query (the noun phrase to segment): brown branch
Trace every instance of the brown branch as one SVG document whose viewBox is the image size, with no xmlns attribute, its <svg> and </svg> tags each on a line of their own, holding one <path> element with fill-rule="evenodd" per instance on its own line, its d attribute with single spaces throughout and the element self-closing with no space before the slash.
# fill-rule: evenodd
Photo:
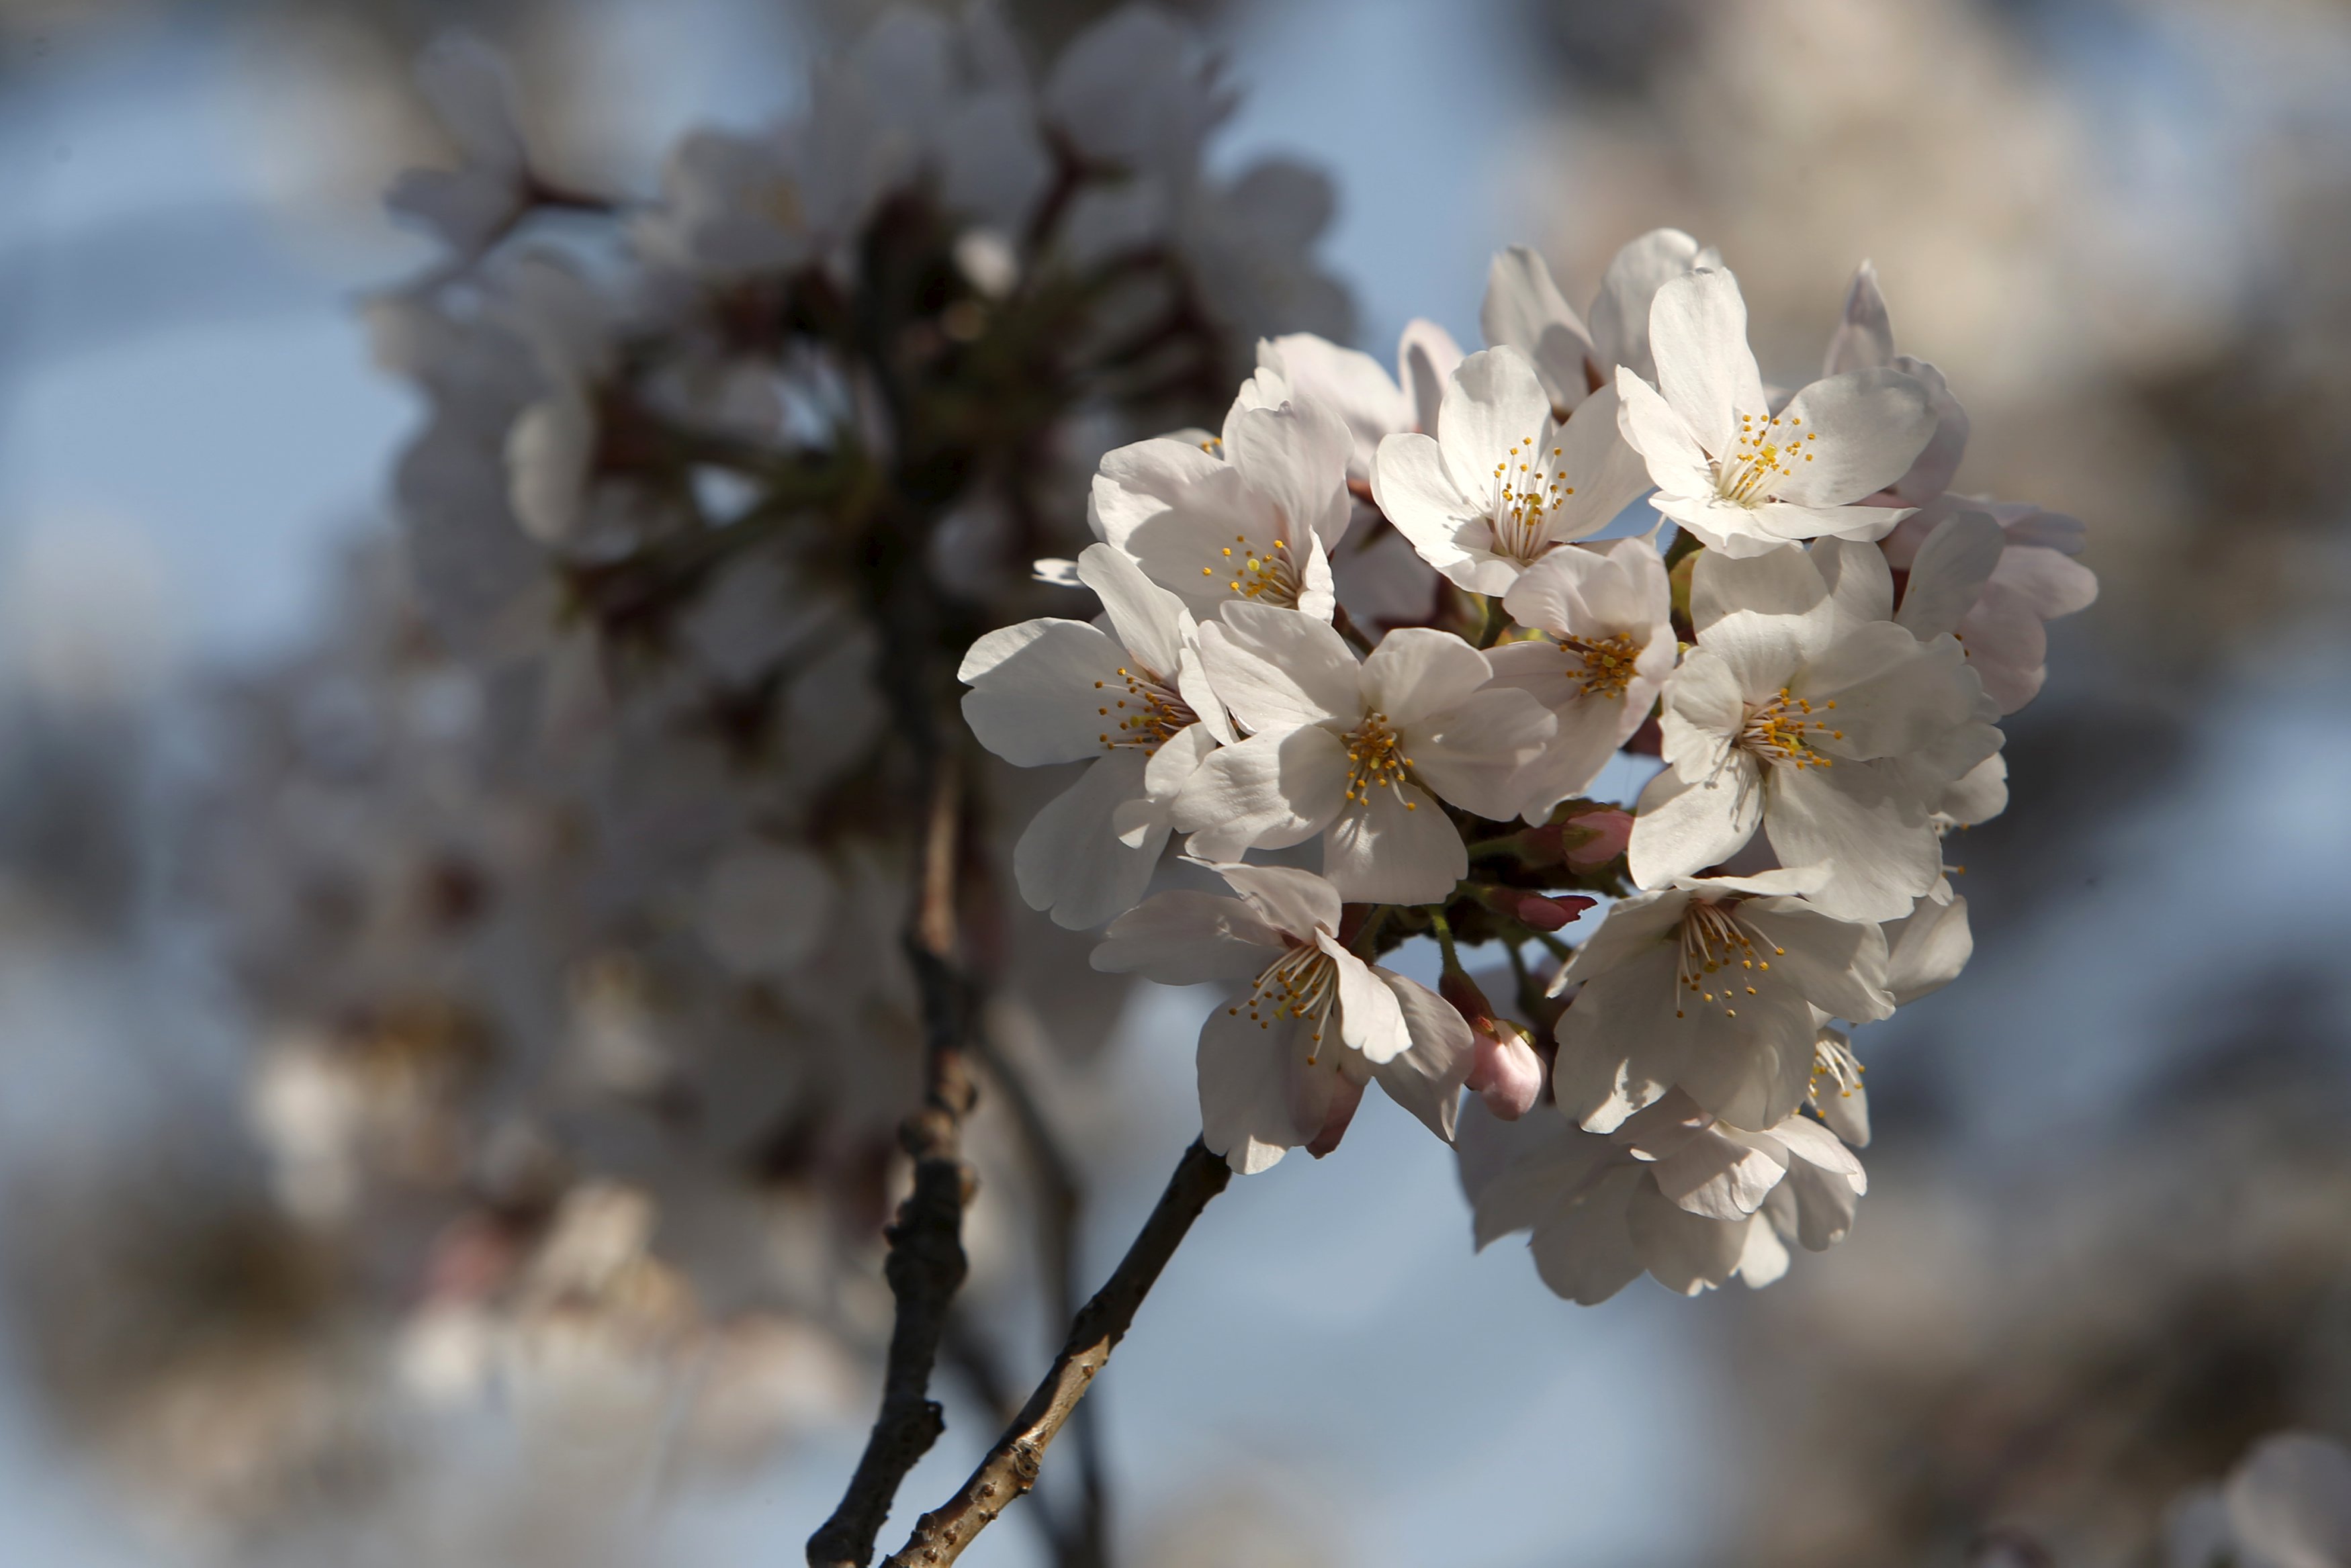
<svg viewBox="0 0 2351 1568">
<path fill-rule="evenodd" d="M 1079 1307 L 1078 1238 L 1084 1199 L 1076 1166 L 1019 1064 L 1008 1059 L 985 1029 L 974 1032 L 975 1049 L 1013 1112 L 1038 1188 L 1037 1216 L 1040 1261 L 1051 1323 L 1071 1323 Z M 1081 1407 L 1073 1420 L 1071 1439 L 1077 1446 L 1081 1499 L 1078 1518 L 1065 1530 L 1051 1530 L 1056 1558 L 1063 1568 L 1103 1568 L 1109 1554 L 1109 1486 L 1094 1407 Z M 1007 1420 L 1015 1413 L 1008 1404 L 998 1414 Z"/>
<path fill-rule="evenodd" d="M 1230 1168 L 1196 1139 L 1181 1158 L 1165 1192 L 1110 1279 L 1077 1316 L 1061 1352 L 1022 1410 L 952 1501 L 921 1518 L 905 1545 L 886 1561 L 888 1568 L 940 1568 L 953 1562 L 1006 1507 L 1034 1486 L 1046 1452 L 1129 1327 L 1142 1302 L 1204 1208 L 1230 1180 Z"/>
<path fill-rule="evenodd" d="M 964 1050 L 973 998 L 955 962 L 955 872 L 960 799 L 953 762 L 943 759 L 937 769 L 905 949 L 918 982 L 925 1033 L 926 1081 L 923 1104 L 900 1126 L 900 1142 L 914 1163 L 913 1189 L 885 1232 L 889 1249 L 884 1272 L 895 1301 L 895 1316 L 885 1364 L 883 1400 L 864 1450 L 838 1509 L 808 1541 L 806 1558 L 811 1568 L 865 1568 L 900 1484 L 944 1430 L 944 1410 L 927 1391 L 953 1302 L 967 1271 L 959 1229 L 974 1180 L 960 1154 L 960 1127 L 976 1097 Z"/>
</svg>

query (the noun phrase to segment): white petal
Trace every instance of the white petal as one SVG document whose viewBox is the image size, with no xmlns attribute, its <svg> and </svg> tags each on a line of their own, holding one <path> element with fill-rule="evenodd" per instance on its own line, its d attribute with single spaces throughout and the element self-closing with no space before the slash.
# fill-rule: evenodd
<svg viewBox="0 0 2351 1568">
<path fill-rule="evenodd" d="M 2006 538 L 1989 514 L 1965 511 L 1944 518 L 1930 533 L 1914 558 L 1896 620 L 1923 641 L 1956 631 L 2001 563 Z"/>
<path fill-rule="evenodd" d="M 1313 942 L 1319 935 L 1337 931 L 1343 909 L 1339 893 L 1325 879 L 1300 868 L 1228 863 L 1216 867 L 1226 881 L 1246 898 L 1268 924 L 1299 942 Z"/>
<path fill-rule="evenodd" d="M 1456 829 L 1433 799 L 1413 785 L 1371 788 L 1366 797 L 1341 812 L 1330 826 L 1324 841 L 1323 873 L 1349 901 L 1419 905 L 1447 899 L 1468 869 L 1467 852 Z"/>
<path fill-rule="evenodd" d="M 1144 788 L 1152 802 L 1172 804 L 1200 763 L 1218 746 L 1207 723 L 1191 724 L 1167 739 L 1151 754 L 1144 774 Z"/>
<path fill-rule="evenodd" d="M 1200 653 L 1213 686 L 1238 719 L 1252 731 L 1264 732 L 1326 722 L 1351 730 L 1362 716 L 1357 661 L 1341 637 L 1324 621 L 1294 611 L 1234 601 L 1224 607 L 1221 620 L 1199 628 Z"/>
<path fill-rule="evenodd" d="M 1401 737 L 1415 776 L 1450 804 L 1496 821 L 1515 816 L 1525 796 L 1520 770 L 1536 758 L 1556 730 L 1556 719 L 1538 701 L 1522 691 L 1491 688 L 1475 692 L 1446 710 L 1401 728 Z M 1405 633 L 1390 633 L 1389 642 Z"/>
<path fill-rule="evenodd" d="M 1268 1028 L 1224 1004 L 1213 1008 L 1199 1034 L 1196 1061 L 1204 1142 L 1211 1152 L 1222 1155 L 1238 1173 L 1255 1174 L 1280 1161 L 1287 1148 L 1305 1142 L 1318 1128 L 1300 1129 L 1292 1112 L 1289 1057 L 1296 1049 L 1290 1038 L 1296 1027 L 1286 1023 Z"/>
<path fill-rule="evenodd" d="M 1574 540 L 1600 531 L 1651 485 L 1646 460 L 1623 436 L 1620 395 L 1614 387 L 1604 387 L 1583 400 L 1552 439 L 1559 454 L 1553 461 L 1572 492 L 1551 518 L 1546 535 L 1554 540 Z"/>
<path fill-rule="evenodd" d="M 1462 495 L 1447 471 L 1436 439 L 1409 432 L 1388 437 L 1380 446 L 1374 463 L 1372 483 L 1377 504 L 1387 519 L 1424 559 L 1442 572 L 1463 558 L 1462 535 L 1472 528 L 1482 536 L 1487 531 L 1478 508 Z"/>
<path fill-rule="evenodd" d="M 1628 1166 L 1604 1171 L 1576 1199 L 1561 1204 L 1551 1218 L 1536 1226 L 1530 1246 L 1540 1277 L 1556 1294 L 1588 1306 L 1607 1300 L 1641 1273 L 1643 1265 L 1627 1222 L 1627 1206 L 1646 1179 L 1639 1167 Z"/>
<path fill-rule="evenodd" d="M 1780 500 L 1805 507 L 1834 506 L 1855 502 L 1894 483 L 1907 471 L 1936 431 L 1936 420 L 1925 388 L 1915 379 L 1888 368 L 1851 372 L 1817 381 L 1799 391 L 1782 414 L 1783 430 L 1802 439 L 1788 449 L 1794 471 L 1776 490 Z"/>
<path fill-rule="evenodd" d="M 1113 685 L 1123 690 L 1116 670 L 1123 660 L 1118 646 L 1091 623 L 1039 618 L 988 633 L 971 647 L 957 675 L 974 687 L 962 699 L 962 710 L 976 736 L 990 752 L 1019 766 L 1037 766 L 1100 755 L 1106 748 L 1100 736 L 1113 726 L 1098 712 L 1103 694 Z"/>
<path fill-rule="evenodd" d="M 1056 923 L 1070 929 L 1092 928 L 1133 908 L 1146 890 L 1170 829 L 1165 812 L 1155 813 L 1154 825 L 1129 843 L 1122 841 L 1120 809 L 1144 800 L 1145 761 L 1138 751 L 1108 754 L 1087 768 L 1076 783 L 1039 811 L 1015 847 L 1016 881 L 1030 908 L 1050 911 Z"/>
<path fill-rule="evenodd" d="M 1666 1199 L 1652 1182 L 1635 1189 L 1627 1209 L 1627 1223 L 1637 1253 L 1652 1275 L 1667 1287 L 1687 1295 L 1725 1282 L 1738 1267 L 1744 1247 L 1747 1228 L 1694 1216 Z"/>
<path fill-rule="evenodd" d="M 1102 457 L 1090 493 L 1090 519 L 1101 539 L 1123 550 L 1134 527 L 1165 511 L 1196 485 L 1224 468 L 1224 459 L 1195 443 L 1162 437 L 1116 449 Z"/>
<path fill-rule="evenodd" d="M 1130 557 L 1108 545 L 1090 545 L 1079 557 L 1076 576 L 1099 597 L 1117 640 L 1155 675 L 1171 678 L 1176 673 L 1191 618 L 1177 596 L 1151 581 Z"/>
<path fill-rule="evenodd" d="M 1252 492 L 1266 498 L 1289 526 L 1284 538 L 1301 547 L 1310 534 L 1329 545 L 1344 531 L 1352 508 L 1345 483 L 1353 443 L 1346 425 L 1325 405 L 1301 400 L 1276 409 L 1246 410 L 1227 425 L 1228 457 Z"/>
<path fill-rule="evenodd" d="M 1689 272 L 1694 266 L 1711 264 L 1690 235 L 1677 229 L 1661 228 L 1640 236 L 1621 248 L 1607 266 L 1591 311 L 1590 327 L 1597 362 L 1604 367 L 1623 365 L 1643 377 L 1655 378 L 1654 360 L 1649 349 L 1649 327 L 1652 306 L 1657 289 L 1667 281 Z"/>
<path fill-rule="evenodd" d="M 1656 363 L 1658 389 L 1709 454 L 1719 456 L 1731 449 L 1740 414 L 1766 415 L 1769 410 L 1756 362 L 1747 342 L 1747 312 L 1735 278 L 1726 270 L 1708 269 L 1675 277 L 1659 287 L 1650 308 L 1650 346 Z"/>
<path fill-rule="evenodd" d="M 2351 1560 L 2351 1452 L 2336 1440 L 2304 1432 L 2285 1432 L 2263 1439 L 2225 1484 L 2224 1497 L 2230 1521 L 2249 1561 L 2280 1568 L 2334 1568 Z"/>
<path fill-rule="evenodd" d="M 1629 868 L 1635 883 L 1646 888 L 1724 861 L 1747 844 L 1764 817 L 1765 791 L 1752 760 L 1741 753 L 1719 772 L 1691 777 L 1676 766 L 1654 778 L 1640 797 L 1628 846 Z"/>
<path fill-rule="evenodd" d="M 1220 862 L 1236 861 L 1249 848 L 1280 848 L 1302 842 L 1322 829 L 1344 803 L 1348 768 L 1343 742 L 1326 729 L 1311 726 L 1269 732 L 1213 752 L 1194 773 L 1173 805 L 1174 826 L 1192 835 L 1186 848 L 1196 857 Z"/>
<path fill-rule="evenodd" d="M 1462 1087 L 1473 1060 L 1474 1042 L 1467 1023 L 1451 1005 L 1418 983 L 1374 966 L 1372 972 L 1394 993 L 1409 1039 L 1408 1047 L 1380 1065 L 1374 1077 L 1388 1096 L 1448 1143 L 1454 1139 Z"/>
<path fill-rule="evenodd" d="M 1111 923 L 1091 957 L 1092 968 L 1105 973 L 1138 973 L 1161 984 L 1186 985 L 1253 977 L 1280 954 L 1285 945 L 1282 934 L 1243 900 L 1194 889 L 1176 889 L 1155 895 Z"/>
<path fill-rule="evenodd" d="M 1433 436 L 1438 431 L 1441 402 L 1451 376 L 1465 356 L 1447 329 L 1431 321 L 1416 318 L 1407 323 L 1400 337 L 1398 351 L 1398 379 L 1413 408 L 1411 428 Z"/>
<path fill-rule="evenodd" d="M 1583 325 L 1558 290 L 1544 261 L 1527 246 L 1513 246 L 1494 256 L 1480 314 L 1480 328 L 1489 346 L 1510 346 L 1525 353 L 1533 363 L 1553 408 L 1562 410 L 1576 409 L 1590 389 L 1585 368 L 1592 358 L 1592 344 Z"/>
<path fill-rule="evenodd" d="M 1457 487 L 1475 495 L 1491 489 L 1493 471 L 1509 458 L 1512 449 L 1541 439 L 1552 423 L 1552 406 L 1531 361 L 1517 349 L 1506 346 L 1468 356 L 1455 371 L 1444 399 L 1437 437 L 1447 469 Z"/>
<path fill-rule="evenodd" d="M 1868 622 L 1894 619 L 1894 585 L 1891 570 L 1883 551 L 1874 545 L 1828 537 L 1818 542 L 1806 552 L 1819 571 L 1841 618 L 1849 622 Z"/>
<path fill-rule="evenodd" d="M 1778 950 L 1772 954 L 1772 981 L 1786 984 L 1829 1015 L 1862 1023 L 1890 1015 L 1895 1002 L 1886 989 L 1886 954 L 1883 931 L 1867 921 L 1834 919 L 1817 907 L 1819 894 L 1809 902 L 1792 898 L 1752 899 L 1740 908 L 1740 916 Z M 1815 1030 L 1806 1028 L 1802 1054 L 1809 1063 L 1817 1036 Z"/>
<path fill-rule="evenodd" d="M 1384 713 L 1392 724 L 1402 727 L 1458 707 L 1489 679 L 1491 671 L 1484 655 L 1456 634 L 1429 628 L 1402 628 L 1387 635 L 1361 665 L 1362 709 Z"/>
<path fill-rule="evenodd" d="M 1614 384 L 1619 399 L 1619 432 L 1629 446 L 1641 455 L 1649 476 L 1665 496 L 1690 498 L 1703 508 L 1716 505 L 1710 461 L 1694 427 L 1646 380 L 1620 370 Z"/>
<path fill-rule="evenodd" d="M 1922 899 L 1907 918 L 1886 924 L 1884 930 L 1889 947 L 1886 986 L 1896 1005 L 1907 1005 L 1956 980 L 1973 953 L 1965 898 L 1954 898 L 1943 905 Z"/>
<path fill-rule="evenodd" d="M 1792 618 L 1813 618 L 1822 622 L 1821 630 L 1798 639 L 1791 628 L 1792 646 L 1808 649 L 1825 643 L 1828 585 L 1806 551 L 1793 546 L 1782 545 L 1747 558 L 1732 559 L 1710 551 L 1693 564 L 1690 597 L 1692 625 L 1702 639 L 1725 616 L 1742 611 L 1757 616 Z"/>
<path fill-rule="evenodd" d="M 1894 358 L 1894 342 L 1888 315 L 1873 265 L 1865 259 L 1857 269 L 1850 285 L 1840 324 L 1833 334 L 1826 353 L 1823 376 L 1831 377 L 1850 371 L 1888 366 Z"/>
<path fill-rule="evenodd" d="M 1941 878 L 1939 843 L 1914 797 L 1888 787 L 1879 763 L 1840 762 L 1831 768 L 1776 768 L 1767 784 L 1766 833 L 1774 851 L 1786 865 L 1831 867 L 1832 879 L 1813 897 L 1820 908 L 1844 919 L 1873 921 L 1900 918 Z"/>
<path fill-rule="evenodd" d="M 1408 1048 L 1411 1043 L 1397 995 L 1370 967 L 1326 933 L 1318 939 L 1319 949 L 1336 965 L 1339 992 L 1339 1025 L 1342 1041 L 1374 1066 L 1386 1063 Z"/>
</svg>

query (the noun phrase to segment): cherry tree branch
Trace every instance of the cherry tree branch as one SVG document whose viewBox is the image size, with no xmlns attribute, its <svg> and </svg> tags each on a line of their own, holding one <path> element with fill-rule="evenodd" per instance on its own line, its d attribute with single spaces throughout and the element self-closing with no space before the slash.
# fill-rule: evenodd
<svg viewBox="0 0 2351 1568">
<path fill-rule="evenodd" d="M 955 962 L 955 873 L 961 798 L 952 761 L 942 760 L 935 772 L 929 822 L 917 870 L 919 893 L 904 945 L 918 982 L 925 1037 L 925 1085 L 923 1103 L 900 1125 L 900 1142 L 914 1161 L 913 1188 L 885 1233 L 890 1249 L 883 1271 L 896 1303 L 880 1407 L 866 1446 L 839 1507 L 806 1544 L 810 1568 L 865 1568 L 900 1484 L 944 1430 L 944 1412 L 928 1390 L 953 1302 L 968 1269 L 959 1233 L 973 1179 L 960 1152 L 960 1127 L 976 1097 L 965 1050 L 973 998 Z"/>
<path fill-rule="evenodd" d="M 1231 1175 L 1228 1163 L 1196 1139 L 1184 1154 L 1166 1189 L 1111 1278 L 1077 1315 L 1063 1348 L 1020 1412 L 954 1498 L 942 1507 L 923 1516 L 905 1544 L 886 1561 L 887 1568 L 941 1568 L 953 1562 L 1003 1510 L 1034 1486 L 1046 1453 L 1134 1321 L 1145 1296 L 1207 1202 L 1226 1189 Z"/>
</svg>

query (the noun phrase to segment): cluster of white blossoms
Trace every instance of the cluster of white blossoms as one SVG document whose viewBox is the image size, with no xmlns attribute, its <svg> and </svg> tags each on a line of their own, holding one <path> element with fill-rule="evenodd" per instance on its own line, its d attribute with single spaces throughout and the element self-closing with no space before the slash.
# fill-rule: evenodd
<svg viewBox="0 0 2351 1568">
<path fill-rule="evenodd" d="M 1336 1145 L 1371 1082 L 1459 1148 L 1480 1242 L 1523 1229 L 1546 1282 L 1580 1303 L 1603 1300 L 1645 1270 L 1679 1292 L 1779 1277 L 1794 1244 L 1819 1251 L 1845 1235 L 1865 1185 L 1866 1102 L 1851 1033 L 1956 977 L 1972 945 L 1944 838 L 2006 805 L 2000 720 L 2040 689 L 2047 621 L 2094 597 L 2073 520 L 1950 493 L 1967 421 L 1935 368 L 1896 353 L 1873 270 L 1859 269 L 1818 379 L 1777 389 L 1758 370 L 1738 280 L 1717 254 L 1668 229 L 1625 245 L 1581 317 L 1530 250 L 1495 259 L 1481 321 L 1489 347 L 1468 355 L 1426 321 L 1405 331 L 1395 379 L 1374 358 L 1303 334 L 1268 340 L 1218 432 L 1190 431 L 1115 450 L 1101 462 L 1088 514 L 1099 544 L 1039 575 L 1093 593 L 1098 618 L 1035 619 L 980 638 L 963 663 L 966 716 L 983 744 L 1017 765 L 1089 764 L 1029 826 L 1016 856 L 1024 897 L 1065 927 L 1108 926 L 1093 965 L 1170 983 L 1241 982 L 1202 1028 L 1197 1067 L 1206 1143 L 1244 1173 Z M 1460 960 L 1469 943 L 1499 942 L 1515 977 L 1514 1017 L 1490 1004 Z M 1585 794 L 1624 753 L 1656 759 L 1630 815 Z M 1421 933 L 1442 946 L 1441 995 L 1376 961 Z M 1580 945 L 1555 935 L 1600 897 L 1614 900 Z M 1176 836 L 1180 883 L 1146 898 Z M 1560 961 L 1547 987 L 1522 957 L 1539 945 Z"/>
</svg>

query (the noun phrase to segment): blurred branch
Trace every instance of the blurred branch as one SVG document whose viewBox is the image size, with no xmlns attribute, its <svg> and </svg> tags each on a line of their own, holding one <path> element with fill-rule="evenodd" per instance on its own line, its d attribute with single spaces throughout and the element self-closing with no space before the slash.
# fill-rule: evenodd
<svg viewBox="0 0 2351 1568">
<path fill-rule="evenodd" d="M 886 1562 L 890 1568 L 940 1568 L 953 1562 L 1009 1503 L 1033 1488 L 1049 1449 L 1129 1327 L 1148 1292 L 1208 1201 L 1226 1188 L 1232 1173 L 1226 1160 L 1196 1139 L 1184 1154 L 1166 1189 L 1112 1277 L 1077 1316 L 1064 1347 L 1021 1411 L 954 1498 L 941 1509 L 924 1515 L 905 1544 Z"/>
<path fill-rule="evenodd" d="M 880 1407 L 870 1438 L 839 1507 L 808 1542 L 806 1559 L 812 1568 L 865 1568 L 898 1488 L 945 1428 L 944 1412 L 927 1390 L 952 1304 L 968 1270 L 959 1231 L 973 1177 L 960 1155 L 960 1125 L 976 1098 L 964 1049 L 973 998 L 955 961 L 955 878 L 961 804 L 957 770 L 950 756 L 934 766 L 930 814 L 916 872 L 919 890 L 904 946 L 917 980 L 925 1027 L 926 1077 L 923 1104 L 900 1126 L 900 1142 L 914 1163 L 913 1189 L 885 1233 L 890 1250 L 884 1270 L 896 1305 Z"/>
</svg>

